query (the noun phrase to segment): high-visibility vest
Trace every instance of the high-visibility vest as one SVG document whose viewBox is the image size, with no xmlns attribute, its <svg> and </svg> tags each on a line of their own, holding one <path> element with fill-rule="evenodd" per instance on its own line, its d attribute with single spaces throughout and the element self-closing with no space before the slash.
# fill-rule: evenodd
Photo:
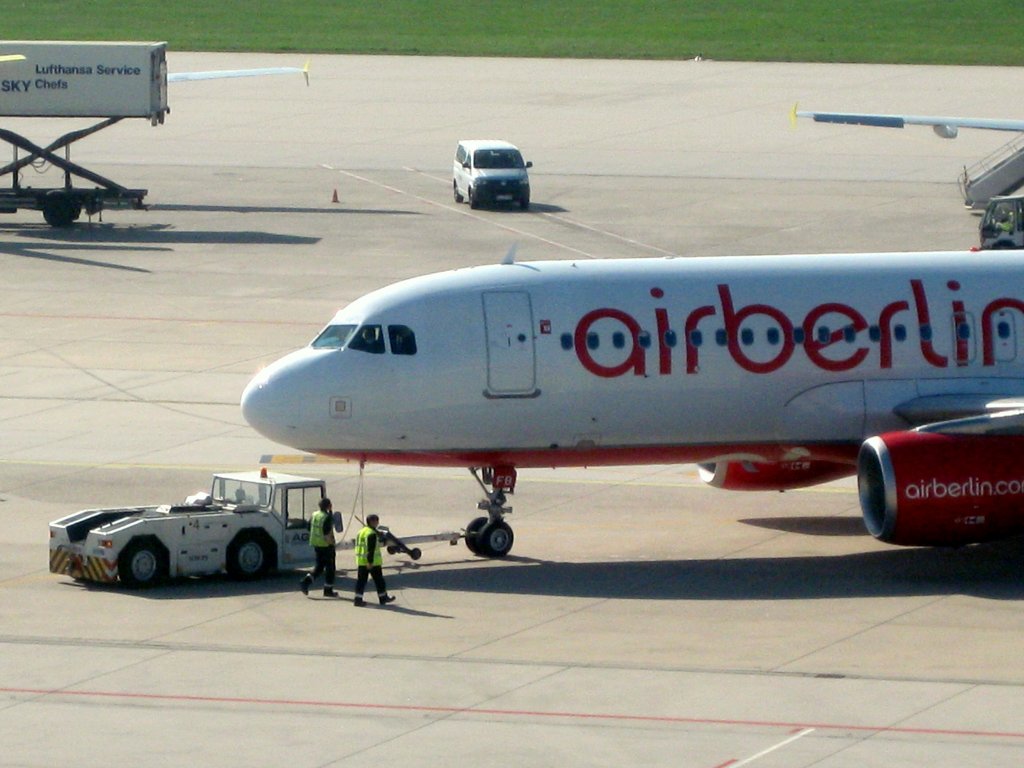
<svg viewBox="0 0 1024 768">
<path fill-rule="evenodd" d="M 333 526 L 328 534 L 324 534 L 323 529 L 326 519 L 331 517 L 330 513 L 322 510 L 317 510 L 311 518 L 309 542 L 312 547 L 324 547 L 333 546 L 334 542 L 333 537 Z"/>
<path fill-rule="evenodd" d="M 380 535 L 372 527 L 366 526 L 359 531 L 356 539 L 355 550 L 356 562 L 357 566 L 367 566 L 371 565 L 368 559 L 368 540 L 371 535 L 377 534 L 377 545 L 374 552 L 372 566 L 378 566 L 382 565 L 382 560 Z"/>
</svg>

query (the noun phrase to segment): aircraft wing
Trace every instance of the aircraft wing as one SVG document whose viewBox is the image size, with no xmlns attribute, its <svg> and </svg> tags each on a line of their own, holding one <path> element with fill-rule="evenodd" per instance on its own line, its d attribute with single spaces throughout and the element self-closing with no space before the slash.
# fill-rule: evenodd
<svg viewBox="0 0 1024 768">
<path fill-rule="evenodd" d="M 1024 132 L 1024 120 L 955 117 L 951 116 L 929 116 L 886 114 L 803 111 L 793 108 L 792 118 L 808 118 L 816 122 L 861 125 L 876 127 L 903 128 L 907 125 L 920 125 L 931 126 L 937 135 L 943 138 L 956 138 L 960 128 L 969 128 L 1006 131 Z"/>
<path fill-rule="evenodd" d="M 961 394 L 950 394 L 919 397 L 895 407 L 895 413 L 913 425 L 932 431 L 938 431 L 934 427 L 938 425 L 999 423 L 998 420 L 1013 417 L 1019 421 L 1024 411 L 1024 398 L 987 395 Z"/>
<path fill-rule="evenodd" d="M 202 71 L 194 72 L 168 73 L 167 78 L 168 82 L 174 82 L 247 77 L 293 74 L 300 73 L 304 75 L 308 86 L 309 62 L 303 67 L 277 67 L 231 70 Z"/>
<path fill-rule="evenodd" d="M 967 418 L 935 423 L 921 427 L 916 431 L 951 435 L 1018 436 L 1024 434 L 1024 410 L 1011 410 Z"/>
</svg>

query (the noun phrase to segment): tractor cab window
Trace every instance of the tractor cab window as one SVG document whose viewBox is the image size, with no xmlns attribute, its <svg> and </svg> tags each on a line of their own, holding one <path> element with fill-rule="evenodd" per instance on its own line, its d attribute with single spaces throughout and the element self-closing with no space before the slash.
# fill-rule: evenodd
<svg viewBox="0 0 1024 768">
<path fill-rule="evenodd" d="M 246 481 L 229 478 L 217 477 L 211 493 L 214 502 L 228 505 L 245 507 L 258 506 L 264 508 L 269 508 L 271 501 L 271 487 L 265 483 Z"/>
<path fill-rule="evenodd" d="M 308 529 L 313 514 L 318 508 L 322 493 L 320 487 L 301 487 L 297 488 L 289 488 L 286 495 L 284 515 L 287 529 Z"/>
</svg>

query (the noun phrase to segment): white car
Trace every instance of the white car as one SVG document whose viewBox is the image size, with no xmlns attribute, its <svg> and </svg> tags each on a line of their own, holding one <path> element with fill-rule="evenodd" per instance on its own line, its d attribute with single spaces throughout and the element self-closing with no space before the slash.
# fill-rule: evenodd
<svg viewBox="0 0 1024 768">
<path fill-rule="evenodd" d="M 516 203 L 525 211 L 530 206 L 530 184 L 527 169 L 532 167 L 532 162 L 525 162 L 518 148 L 508 142 L 496 140 L 462 140 L 458 144 L 453 165 L 453 192 L 455 201 L 460 203 L 467 199 L 472 208 L 478 208 L 481 204 Z"/>
</svg>

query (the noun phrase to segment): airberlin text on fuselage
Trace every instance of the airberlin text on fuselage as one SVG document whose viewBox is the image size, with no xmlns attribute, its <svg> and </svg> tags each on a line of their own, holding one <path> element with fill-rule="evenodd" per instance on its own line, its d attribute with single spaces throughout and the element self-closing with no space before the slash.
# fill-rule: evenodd
<svg viewBox="0 0 1024 768">
<path fill-rule="evenodd" d="M 967 334 L 973 334 L 973 317 L 980 321 L 983 366 L 995 365 L 994 314 L 1010 308 L 1024 314 L 1024 300 L 1002 296 L 989 301 L 979 314 L 974 314 L 956 294 L 962 289 L 959 282 L 952 279 L 945 284 L 951 295 L 948 312 L 936 310 L 937 324 L 932 322 L 932 312 L 922 279 L 909 280 L 908 296 L 888 302 L 869 320 L 857 307 L 837 301 L 814 305 L 796 322 L 779 308 L 761 302 L 738 307 L 729 284 L 717 285 L 718 303 L 698 306 L 687 314 L 681 325 L 673 323 L 666 306 L 653 307 L 656 345 L 641 343 L 645 334 L 641 322 L 624 310 L 606 307 L 590 311 L 577 322 L 573 339 L 575 352 L 583 367 L 594 375 L 609 378 L 630 374 L 644 376 L 648 374 L 647 347 L 657 348 L 657 374 L 666 376 L 673 372 L 673 346 L 668 340 L 673 330 L 681 331 L 687 375 L 699 373 L 701 347 L 695 341 L 695 334 L 705 335 L 712 318 L 716 318 L 731 358 L 741 368 L 754 374 L 767 374 L 779 370 L 791 360 L 798 346 L 813 365 L 828 372 L 844 372 L 858 367 L 871 355 L 871 346 L 855 343 L 871 327 L 879 370 L 893 367 L 894 339 L 898 325 L 911 325 L 953 338 L 956 331 L 952 357 L 936 352 L 930 335 L 918 330 L 918 342 L 922 358 L 935 369 L 967 365 L 969 358 Z M 633 343 L 623 345 L 624 360 L 612 365 L 595 360 L 588 343 L 592 327 L 600 321 L 612 321 L 623 326 Z M 767 359 L 755 359 L 747 350 L 753 348 L 744 336 L 744 324 L 757 318 L 758 325 L 774 328 L 776 341 Z M 649 293 L 656 301 L 665 298 L 665 290 L 655 287 Z M 839 344 L 848 338 L 852 328 L 854 343 Z M 818 328 L 829 328 L 824 338 Z M 971 330 L 960 333 L 961 324 Z"/>
</svg>

